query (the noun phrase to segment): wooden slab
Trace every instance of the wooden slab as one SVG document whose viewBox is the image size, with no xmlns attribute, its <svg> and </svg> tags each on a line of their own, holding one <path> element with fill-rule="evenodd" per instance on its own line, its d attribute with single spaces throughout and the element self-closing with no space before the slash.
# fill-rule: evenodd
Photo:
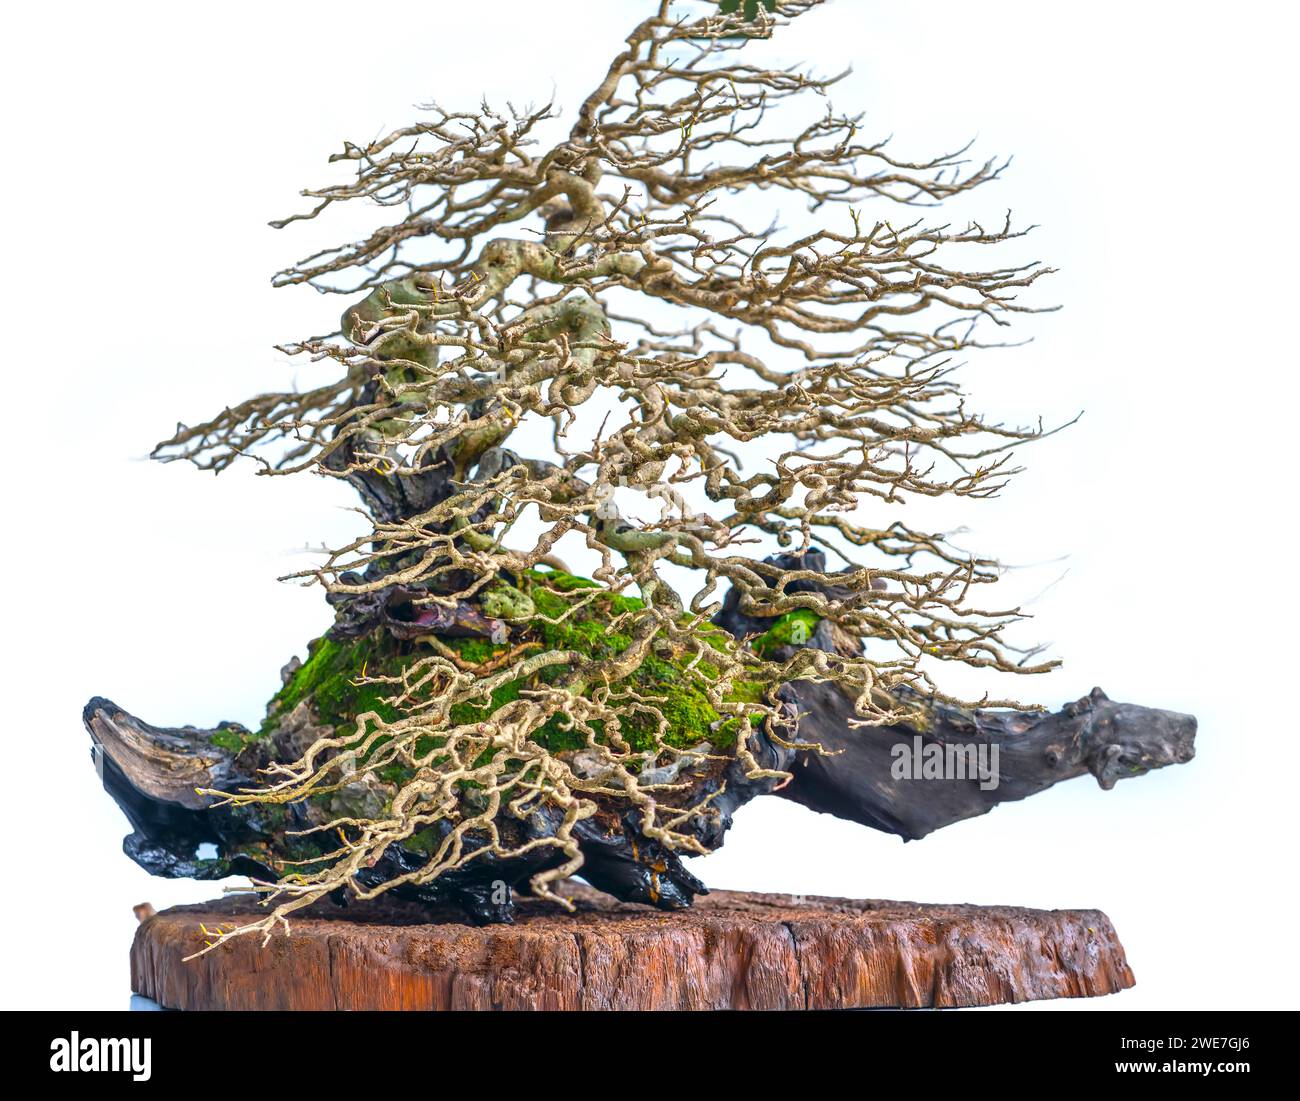
<svg viewBox="0 0 1300 1101">
<path fill-rule="evenodd" d="M 616 902 L 588 888 L 574 887 L 577 915 L 545 903 L 523 899 L 516 924 L 479 927 L 463 924 L 454 915 L 386 900 L 340 908 L 325 904 L 292 919 L 292 933 L 262 945 L 260 935 L 240 938 L 190 963 L 182 960 L 205 942 L 199 925 L 238 924 L 257 910 L 247 895 L 167 910 L 144 918 L 131 951 L 132 990 L 171 1008 L 283 1010 L 386 1009 L 447 1010 L 508 1009 L 602 1010 L 795 1009 L 974 1006 L 1034 999 L 1107 995 L 1135 984 L 1110 919 L 1098 911 L 922 904 L 714 891 L 687 911 L 668 913 Z"/>
</svg>

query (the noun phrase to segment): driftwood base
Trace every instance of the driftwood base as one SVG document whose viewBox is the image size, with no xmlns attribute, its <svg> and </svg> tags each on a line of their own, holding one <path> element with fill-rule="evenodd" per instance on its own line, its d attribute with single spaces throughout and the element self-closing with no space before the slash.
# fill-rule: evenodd
<svg viewBox="0 0 1300 1101">
<path fill-rule="evenodd" d="M 885 1007 L 954 1007 L 1114 993 L 1135 983 L 1110 920 L 1100 911 L 914 904 L 715 891 L 684 912 L 665 913 L 617 902 L 588 889 L 574 888 L 579 913 L 570 915 L 551 904 L 524 900 L 516 925 L 475 927 L 425 908 L 385 901 L 339 908 L 324 905 L 292 920 L 292 936 L 277 935 L 263 948 L 260 936 L 244 937 L 188 963 L 182 959 L 204 945 L 200 925 L 238 924 L 256 910 L 247 896 L 170 909 L 144 918 L 131 951 L 132 989 L 170 1008 L 283 1010 L 386 1009 L 559 1009 L 563 1010 L 802 1009 Z"/>
</svg>

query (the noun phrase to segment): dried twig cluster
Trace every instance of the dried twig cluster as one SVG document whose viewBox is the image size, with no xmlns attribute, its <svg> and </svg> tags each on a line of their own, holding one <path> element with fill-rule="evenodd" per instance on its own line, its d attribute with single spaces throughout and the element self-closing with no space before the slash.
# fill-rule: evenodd
<svg viewBox="0 0 1300 1101">
<path fill-rule="evenodd" d="M 366 199 L 401 214 L 365 239 L 308 257 L 276 280 L 368 295 L 344 314 L 341 333 L 288 347 L 333 372 L 312 390 L 259 395 L 165 441 L 157 453 L 218 470 L 243 455 L 272 475 L 311 470 L 355 484 L 374 519 L 373 529 L 308 572 L 345 605 L 400 586 L 431 613 L 508 596 L 575 537 L 599 557 L 593 587 L 568 590 L 562 614 L 522 604 L 498 614 L 515 628 L 492 661 L 477 666 L 434 638 L 428 655 L 384 677 L 399 717 L 367 714 L 317 740 L 297 762 L 274 767 L 265 784 L 229 800 L 288 803 L 403 768 L 380 817 L 323 817 L 309 828 L 339 838 L 318 867 L 266 886 L 280 904 L 259 930 L 343 884 L 369 895 L 353 878 L 388 848 L 438 820 L 455 824 L 427 864 L 406 877 L 426 882 L 479 856 L 551 847 L 564 857 L 532 880 L 539 894 L 581 866 L 572 826 L 608 805 L 634 809 L 645 835 L 676 851 L 704 851 L 690 823 L 708 807 L 680 798 L 680 785 L 645 780 L 655 763 L 682 754 L 660 700 L 637 691 L 628 677 L 656 655 L 696 681 L 735 735 L 728 754 L 763 772 L 746 747 L 757 730 L 778 741 L 792 737 L 774 690 L 792 679 L 833 680 L 855 694 L 863 724 L 897 720 L 911 697 L 900 686 L 946 700 L 923 666 L 926 656 L 1000 670 L 1042 671 L 1001 638 L 1017 611 L 980 609 L 971 596 L 997 569 L 901 522 L 867 526 L 851 515 L 863 502 L 896 503 L 912 495 L 991 496 L 1012 472 L 1011 449 L 1042 431 L 993 425 L 967 409 L 952 373 L 955 355 L 982 344 L 980 320 L 999 327 L 1028 307 L 1017 296 L 1049 270 L 1039 265 L 965 268 L 949 257 L 1020 236 L 1009 220 L 995 227 L 930 225 L 926 209 L 997 178 L 1001 164 L 965 165 L 962 151 L 917 164 L 900 161 L 827 104 L 831 80 L 743 63 L 739 51 L 820 2 L 783 0 L 774 15 L 675 18 L 667 2 L 635 28 L 561 141 L 544 148 L 535 137 L 553 110 L 457 112 L 431 105 L 423 121 L 335 155 L 357 169 L 351 182 L 314 191 L 310 220 L 337 203 Z M 788 648 L 778 660 L 708 626 L 722 586 L 736 589 L 741 613 L 763 620 L 804 609 L 826 623 L 840 646 Z M 613 594 L 625 597 L 607 616 L 620 645 L 603 655 L 539 643 L 532 627 L 576 620 Z M 796 235 L 743 222 L 750 198 L 766 191 L 803 201 L 822 227 Z M 523 421 L 552 421 L 553 458 L 524 459 L 505 446 Z M 506 827 L 544 805 L 560 815 L 553 834 L 524 840 Z M 552 753 L 534 736 L 555 721 L 582 735 L 583 754 Z M 848 566 L 829 578 L 800 564 L 813 543 L 840 553 Z M 651 716 L 659 734 L 639 749 L 620 733 L 632 713 Z M 655 498 L 658 518 L 633 523 L 617 507 L 632 492 Z M 820 108 L 789 131 L 770 122 L 790 101 Z M 573 438 L 583 406 L 611 411 L 591 437 Z M 786 550 L 785 567 L 744 552 L 759 538 Z M 758 439 L 767 444 L 764 464 L 746 469 L 737 450 Z M 457 722 L 452 711 L 467 703 L 486 710 L 482 721 Z M 671 566 L 691 571 L 698 587 L 685 590 Z M 524 687 L 499 705 L 492 693 L 510 684 Z"/>
</svg>

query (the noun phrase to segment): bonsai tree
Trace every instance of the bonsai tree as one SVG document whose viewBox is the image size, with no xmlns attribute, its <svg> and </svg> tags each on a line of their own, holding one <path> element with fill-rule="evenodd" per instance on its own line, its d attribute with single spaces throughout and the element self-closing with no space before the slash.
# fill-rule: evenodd
<svg viewBox="0 0 1300 1101">
<path fill-rule="evenodd" d="M 370 519 L 368 531 L 296 577 L 319 581 L 337 614 L 333 627 L 288 668 L 260 729 L 158 730 L 99 698 L 85 712 L 108 786 L 133 822 L 127 853 L 155 873 L 207 877 L 248 873 L 268 898 L 268 917 L 216 937 L 266 932 L 319 898 L 397 894 L 459 903 L 476 920 L 509 920 L 518 891 L 568 903 L 555 887 L 574 874 L 623 898 L 674 909 L 704 889 L 679 859 L 716 848 L 741 802 L 771 792 L 910 838 L 1091 769 L 1102 783 L 1190 757 L 1194 719 L 1110 702 L 1098 691 L 1053 716 L 1006 698 L 967 704 L 946 694 L 934 671 L 946 662 L 1028 675 L 1054 667 L 1004 639 L 1019 613 L 980 597 L 999 569 L 902 519 L 913 497 L 993 496 L 1013 472 L 1013 450 L 1045 432 L 991 422 L 966 406 L 954 371 L 959 358 L 1037 304 L 1025 295 L 1050 268 L 1001 262 L 999 247 L 1024 232 L 1011 224 L 955 226 L 929 216 L 931 206 L 996 181 L 1003 164 L 966 165 L 963 151 L 917 163 L 900 160 L 825 96 L 836 80 L 745 63 L 743 51 L 821 1 L 787 0 L 747 12 L 707 3 L 685 19 L 657 2 L 552 145 L 536 137 L 556 111 L 429 108 L 422 120 L 330 158 L 356 168 L 353 180 L 306 192 L 313 204 L 278 227 L 363 200 L 392 213 L 368 238 L 312 255 L 274 279 L 349 296 L 338 333 L 286 346 L 313 363 L 310 389 L 256 395 L 160 443 L 155 456 L 219 471 L 242 457 L 270 477 L 315 473 L 354 485 Z M 913 738 L 960 751 L 997 745 L 1004 768 L 996 786 L 972 774 L 916 786 L 892 779 L 892 746 Z M 771 222 L 772 205 L 811 210 L 813 228 L 790 232 Z"/>
</svg>

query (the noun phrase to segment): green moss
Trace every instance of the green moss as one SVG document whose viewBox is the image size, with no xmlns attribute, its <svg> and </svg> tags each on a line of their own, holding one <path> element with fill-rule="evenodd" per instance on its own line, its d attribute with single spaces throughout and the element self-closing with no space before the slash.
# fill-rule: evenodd
<svg viewBox="0 0 1300 1101">
<path fill-rule="evenodd" d="M 733 681 L 731 689 L 724 698 L 729 702 L 750 703 L 761 703 L 765 701 L 769 685 L 761 681 L 740 679 Z"/>
<path fill-rule="evenodd" d="M 263 735 L 272 730 L 279 719 L 309 697 L 319 721 L 333 725 L 342 725 L 371 710 L 385 721 L 395 721 L 398 713 L 384 700 L 392 691 L 392 685 L 362 683 L 363 676 L 394 675 L 414 659 L 402 654 L 398 642 L 381 631 L 361 639 L 352 641 L 337 641 L 323 636 L 310 645 L 308 658 L 271 701 L 268 722 L 263 728 Z"/>
<path fill-rule="evenodd" d="M 502 706 L 518 698 L 524 683 L 518 679 L 502 685 L 491 692 L 491 705 L 487 707 L 469 703 L 455 704 L 450 710 L 451 721 L 456 724 L 466 724 L 485 721 L 493 713 Z"/>
<path fill-rule="evenodd" d="M 596 581 L 559 571 L 549 571 L 529 570 L 524 577 L 531 583 L 528 591 L 536 602 L 536 589 L 542 588 L 543 592 L 563 593 L 602 588 Z M 602 590 L 599 600 L 614 615 L 644 607 L 644 601 L 639 598 L 626 596 Z M 568 607 L 568 602 L 555 597 L 552 593 L 550 600 L 550 606 L 561 611 Z"/>
<path fill-rule="evenodd" d="M 435 831 L 430 827 L 413 834 L 402 843 L 404 848 L 426 855 L 432 855 L 437 849 L 439 842 Z"/>
<path fill-rule="evenodd" d="M 661 680 L 643 685 L 642 694 L 654 698 L 654 705 L 662 714 L 668 726 L 663 736 L 667 745 L 684 748 L 706 741 L 716 742 L 724 730 L 710 728 L 720 717 L 698 685 Z M 657 716 L 630 707 L 619 719 L 623 735 L 636 750 L 648 750 L 654 745 L 658 724 Z"/>
<path fill-rule="evenodd" d="M 456 638 L 444 640 L 451 648 L 455 650 L 464 661 L 476 664 L 483 664 L 506 650 L 507 646 L 494 644 L 489 639 L 471 638 Z"/>
<path fill-rule="evenodd" d="M 590 579 L 555 570 L 546 571 L 528 570 L 526 577 L 535 582 L 540 582 L 557 591 L 565 593 L 581 589 L 601 588 L 600 584 Z"/>
<path fill-rule="evenodd" d="M 226 726 L 214 730 L 209 737 L 209 741 L 215 746 L 237 754 L 256 736 L 247 732 Z"/>
<path fill-rule="evenodd" d="M 742 719 L 723 719 L 709 700 L 708 690 L 720 674 L 718 666 L 705 660 L 690 662 L 690 654 L 681 657 L 650 655 L 625 683 L 661 711 L 667 724 L 663 741 L 677 748 L 687 748 L 708 740 L 718 749 L 734 744 Z M 631 645 L 631 635 L 609 628 L 618 615 L 645 607 L 641 599 L 603 592 L 589 605 L 558 623 L 535 620 L 533 628 L 542 643 L 552 649 L 571 649 L 601 659 L 621 653 Z M 551 620 L 560 619 L 573 605 L 562 595 L 600 587 L 593 581 L 557 571 L 530 571 L 525 580 L 537 612 Z M 629 705 L 620 714 L 621 735 L 638 751 L 649 750 L 655 743 L 657 716 Z M 553 751 L 578 748 L 585 744 L 585 736 L 566 727 L 566 719 L 556 716 L 532 736 Z M 765 701 L 768 686 L 758 680 L 735 681 L 725 697 L 727 702 L 758 703 Z M 697 629 L 698 636 L 720 654 L 731 645 L 731 636 L 719 628 L 704 626 Z"/>
<path fill-rule="evenodd" d="M 630 635 L 610 629 L 612 620 L 625 611 L 643 606 L 643 602 L 602 591 L 592 604 L 566 617 L 573 604 L 559 593 L 600 587 L 593 582 L 556 572 L 544 574 L 531 570 L 528 594 L 539 617 L 534 619 L 531 626 L 533 632 L 542 644 L 549 648 L 575 650 L 600 660 L 622 653 L 631 643 Z"/>
<path fill-rule="evenodd" d="M 531 739 L 542 745 L 550 752 L 555 753 L 583 748 L 587 743 L 587 734 L 574 727 L 568 716 L 555 715 L 530 735 Z M 598 721 L 591 724 L 599 741 L 604 736 L 604 724 Z"/>
<path fill-rule="evenodd" d="M 593 581 L 561 572 L 533 570 L 519 577 L 520 588 L 507 590 L 512 607 L 522 607 L 521 597 L 533 610 L 522 638 L 504 645 L 477 638 L 444 638 L 466 664 L 480 665 L 502 656 L 523 639 L 549 649 L 573 650 L 601 661 L 622 653 L 631 645 L 631 634 L 617 628 L 618 616 L 644 607 L 642 600 L 609 593 Z M 320 722 L 345 727 L 360 714 L 372 710 L 388 723 L 400 717 L 385 700 L 393 685 L 362 683 L 363 676 L 392 675 L 430 652 L 418 644 L 402 643 L 381 631 L 361 640 L 339 641 L 324 637 L 311 644 L 308 658 L 273 699 L 261 736 L 269 734 L 281 717 L 309 698 Z M 744 719 L 721 717 L 708 696 L 721 671 L 716 663 L 692 659 L 693 655 L 662 652 L 648 656 L 624 683 L 662 712 L 668 726 L 663 738 L 671 747 L 686 748 L 708 741 L 718 749 L 733 744 Z M 495 688 L 489 700 L 459 703 L 450 709 L 449 721 L 460 726 L 484 721 L 498 709 L 518 698 L 526 683 L 517 679 Z M 649 750 L 655 743 L 657 723 L 653 715 L 630 704 L 618 706 L 621 735 L 638 751 Z M 553 753 L 585 746 L 588 734 L 573 728 L 570 717 L 559 713 L 530 736 Z M 735 681 L 725 698 L 727 702 L 756 704 L 765 701 L 768 686 L 760 680 Z M 706 625 L 697 633 L 714 651 L 723 652 L 731 645 L 730 635 Z M 766 637 L 789 639 L 791 617 L 804 616 L 810 630 L 816 626 L 816 616 L 796 612 L 778 622 Z M 559 683 L 572 672 L 568 667 L 552 666 L 536 675 L 542 683 Z M 398 785 L 411 777 L 410 769 L 390 765 L 380 778 Z M 219 730 L 222 745 L 241 749 L 247 735 Z M 443 739 L 430 735 L 416 746 L 417 753 L 436 749 Z M 603 726 L 593 724 L 596 739 L 604 738 Z M 509 587 L 500 585 L 489 591 L 499 593 Z M 575 609 L 587 597 L 590 603 Z"/>
<path fill-rule="evenodd" d="M 777 618 L 769 630 L 753 640 L 752 647 L 763 658 L 779 647 L 805 643 L 810 639 L 820 623 L 820 617 L 807 609 L 796 609 Z"/>
<path fill-rule="evenodd" d="M 389 765 L 378 770 L 377 774 L 380 780 L 386 783 L 400 785 L 405 783 L 414 777 L 415 770 L 406 766 L 396 765 Z"/>
</svg>

